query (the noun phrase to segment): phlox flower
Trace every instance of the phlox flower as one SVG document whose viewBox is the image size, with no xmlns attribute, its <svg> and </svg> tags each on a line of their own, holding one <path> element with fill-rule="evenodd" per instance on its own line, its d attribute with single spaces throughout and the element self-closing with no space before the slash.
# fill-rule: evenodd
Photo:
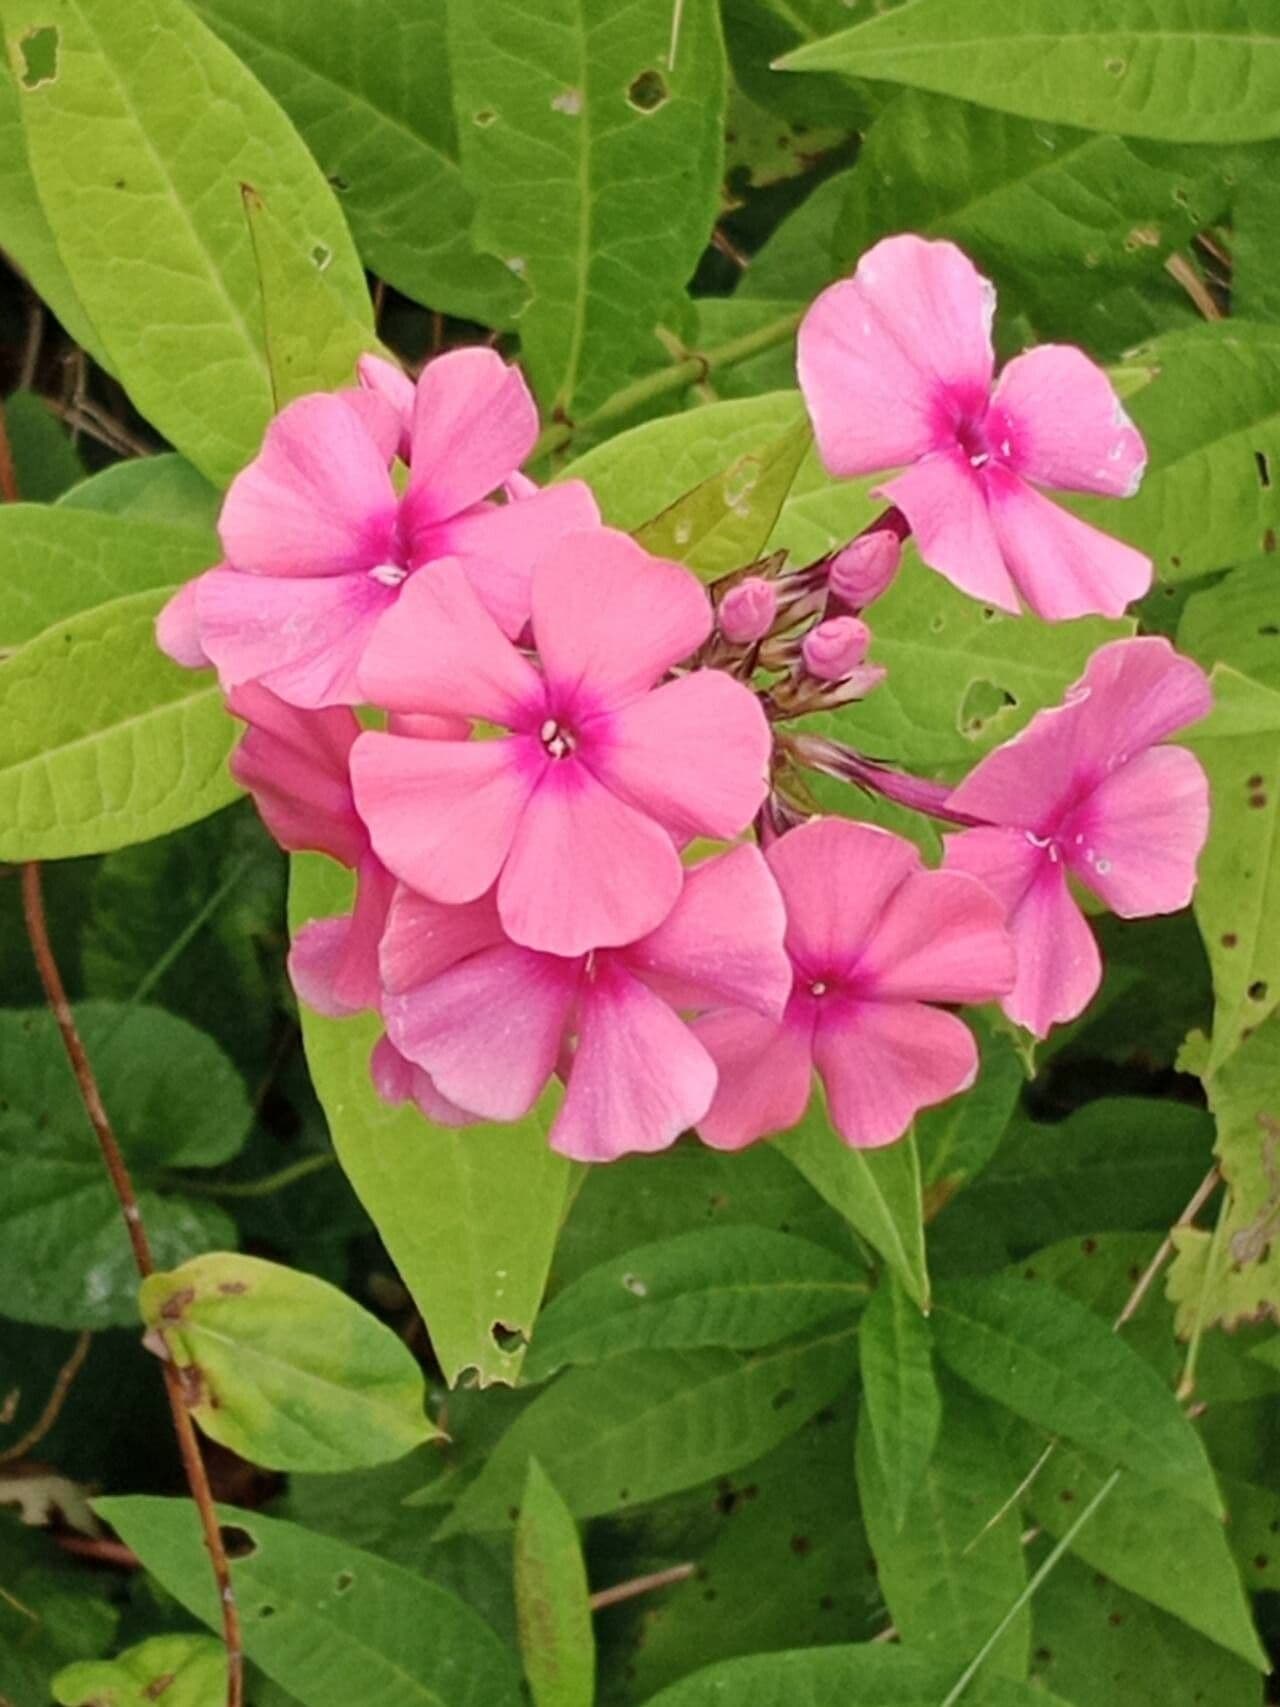
<svg viewBox="0 0 1280 1707">
<path fill-rule="evenodd" d="M 1058 621 L 1092 612 L 1116 616 L 1150 588 L 1150 559 L 1069 514 L 1041 494 L 1038 487 L 1123 497 L 1135 494 L 1145 468 L 1146 450 L 1104 372 L 1075 347 L 1045 344 L 1011 360 L 993 386 L 993 288 L 953 244 L 905 235 L 884 239 L 865 254 L 853 275 L 823 290 L 805 316 L 798 335 L 798 373 L 823 461 L 830 473 L 845 477 L 903 469 L 877 491 L 906 515 L 924 561 L 972 597 L 1017 614 L 1021 598 L 1040 617 Z"/>
<path fill-rule="evenodd" d="M 1005 906 L 1018 955 L 1017 981 L 1002 1003 L 1007 1015 L 1039 1036 L 1081 1012 L 1100 984 L 1101 964 L 1095 939 L 1067 884 L 1076 878 L 1123 918 L 1172 913 L 1189 903 L 1209 820 L 1209 784 L 1197 759 L 1187 749 L 1158 743 L 1207 714 L 1213 701 L 1205 673 L 1159 636 L 1115 641 L 1097 650 L 1061 706 L 1039 712 L 1021 733 L 986 757 L 948 798 L 948 807 L 980 822 L 980 827 L 946 837 L 945 866 L 972 874 L 990 887 Z"/>
<path fill-rule="evenodd" d="M 780 1019 L 732 1006 L 698 1019 L 693 1030 L 719 1068 L 718 1092 L 698 1132 L 713 1147 L 732 1150 L 795 1125 L 806 1111 L 815 1069 L 824 1083 L 831 1122 L 846 1143 L 861 1148 L 884 1146 L 904 1134 L 916 1112 L 971 1086 L 979 1057 L 972 1034 L 959 1018 L 931 1004 L 985 1001 L 1012 988 L 1015 962 L 999 902 L 976 881 L 959 873 L 926 870 L 913 844 L 880 828 L 835 818 L 815 819 L 786 833 L 769 847 L 766 858 L 787 907 L 786 947 L 792 970 L 791 994 Z"/>
<path fill-rule="evenodd" d="M 355 798 L 378 856 L 407 886 L 440 903 L 470 903 L 497 884 L 496 907 L 506 934 L 523 947 L 569 956 L 631 942 L 658 926 L 681 894 L 682 870 L 676 845 L 697 835 L 730 840 L 748 825 L 765 796 L 771 735 L 752 692 L 720 670 L 699 669 L 662 684 L 661 677 L 705 642 L 713 625 L 709 599 L 695 578 L 678 564 L 651 557 L 624 534 L 601 529 L 564 536 L 532 571 L 531 629 L 537 662 L 513 645 L 478 597 L 461 564 L 445 563 L 410 582 L 395 612 L 377 626 L 360 673 L 366 698 L 395 712 L 462 715 L 506 731 L 488 740 L 418 740 L 396 733 L 366 732 L 351 754 Z"/>
<path fill-rule="evenodd" d="M 536 407 L 521 374 L 488 349 L 463 349 L 440 356 L 425 367 L 416 385 L 380 374 L 376 388 L 307 395 L 290 404 L 269 424 L 260 454 L 232 481 L 218 523 L 225 562 L 182 589 L 159 619 L 161 647 L 183 664 L 214 663 L 225 688 L 257 680 L 288 702 L 307 708 L 359 702 L 357 667 L 372 629 L 419 570 L 445 557 L 458 562 L 505 633 L 518 636 L 529 615 L 529 576 L 535 557 L 563 531 L 597 524 L 598 510 L 587 486 L 574 480 L 541 491 L 521 481 L 519 502 L 493 503 L 490 494 L 513 483 L 538 434 Z M 411 472 L 402 497 L 392 478 L 392 459 L 407 450 Z"/>
<path fill-rule="evenodd" d="M 608 1160 L 627 1152 L 664 1149 L 705 1114 L 716 1088 L 716 1066 L 680 1013 L 730 1003 L 776 1018 L 782 1011 L 790 981 L 781 900 L 758 849 L 743 844 L 688 871 L 675 904 L 655 930 L 628 945 L 571 957 L 540 953 L 509 940 L 492 891 L 467 904 L 447 907 L 402 887 L 396 891 L 382 947 L 383 1011 L 391 1044 L 403 1061 L 425 1072 L 432 1092 L 484 1119 L 510 1121 L 528 1112 L 555 1071 L 567 1079 L 566 1096 L 550 1133 L 552 1148 L 583 1161 Z"/>
</svg>

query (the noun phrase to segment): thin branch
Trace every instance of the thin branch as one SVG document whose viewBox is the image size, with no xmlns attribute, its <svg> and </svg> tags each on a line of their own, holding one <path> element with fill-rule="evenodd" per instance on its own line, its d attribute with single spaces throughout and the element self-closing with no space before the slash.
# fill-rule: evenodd
<svg viewBox="0 0 1280 1707">
<path fill-rule="evenodd" d="M 687 1580 L 695 1575 L 697 1567 L 692 1563 L 684 1563 L 663 1570 L 635 1578 L 591 1595 L 589 1603 L 592 1611 L 598 1611 L 671 1585 Z"/>
<path fill-rule="evenodd" d="M 289 1164 L 270 1174 L 249 1180 L 204 1180 L 184 1174 L 180 1177 L 182 1190 L 187 1193 L 215 1198 L 253 1199 L 272 1196 L 300 1180 L 336 1165 L 337 1157 L 333 1152 L 317 1152 Z"/>
<path fill-rule="evenodd" d="M 1049 1441 L 1034 1465 L 1009 1497 L 962 1550 L 962 1557 L 972 1551 L 993 1528 L 997 1526 L 1012 1509 L 1018 1505 L 1037 1479 L 1057 1448 L 1058 1442 L 1056 1437 Z"/>
<path fill-rule="evenodd" d="M 1225 1191 L 1223 1196 L 1205 1260 L 1204 1277 L 1197 1302 L 1195 1319 L 1189 1343 L 1187 1356 L 1176 1393 L 1178 1400 L 1183 1403 L 1190 1399 L 1195 1390 L 1196 1374 L 1200 1348 L 1206 1323 L 1206 1303 L 1231 1202 L 1230 1191 Z"/>
<path fill-rule="evenodd" d="M 48 1434 L 57 1421 L 69 1392 L 87 1356 L 93 1335 L 87 1330 L 81 1332 L 70 1355 L 59 1371 L 50 1395 L 38 1419 L 17 1441 L 0 1452 L 0 1465 L 22 1459 Z"/>
<path fill-rule="evenodd" d="M 1201 1183 L 1137 1282 L 1114 1324 L 1114 1330 L 1119 1332 L 1136 1313 L 1154 1280 L 1173 1251 L 1174 1245 L 1173 1235 L 1176 1230 L 1191 1225 L 1219 1182 L 1219 1169 L 1215 1163 Z"/>
</svg>

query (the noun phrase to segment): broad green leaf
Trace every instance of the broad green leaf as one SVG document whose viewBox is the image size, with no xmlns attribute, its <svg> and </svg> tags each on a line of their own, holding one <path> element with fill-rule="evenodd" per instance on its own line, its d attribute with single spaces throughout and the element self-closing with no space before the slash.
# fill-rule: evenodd
<svg viewBox="0 0 1280 1707">
<path fill-rule="evenodd" d="M 1280 1550 L 1275 1542 L 1280 1530 L 1280 1495 L 1275 1488 L 1228 1476 L 1223 1480 L 1230 1513 L 1228 1541 L 1244 1581 L 1251 1592 L 1280 1589 Z"/>
<path fill-rule="evenodd" d="M 1280 24 L 1267 0 L 1179 0 L 1175 6 L 1153 6 L 1149 0 L 1076 0 L 1068 9 L 1052 0 L 915 0 L 914 4 L 865 21 L 788 55 L 783 70 L 832 71 L 930 89 L 1031 118 L 1081 125 L 1086 128 L 1184 142 L 1227 142 L 1263 138 L 1280 133 Z"/>
<path fill-rule="evenodd" d="M 1110 1465 L 1133 1470 L 1151 1483 L 1220 1516 L 1223 1505 L 1199 1436 L 1180 1409 L 1171 1391 L 1141 1358 L 1085 1306 L 1041 1282 L 997 1275 L 950 1283 L 937 1297 L 932 1323 L 937 1354 L 971 1386 L 1022 1417 L 1101 1455 Z"/>
<path fill-rule="evenodd" d="M 1239 567 L 1208 590 L 1193 593 L 1184 606 L 1177 628 L 1177 647 L 1208 668 L 1220 662 L 1267 687 L 1280 691 L 1280 622 L 1277 618 L 1274 560 L 1269 556 Z"/>
<path fill-rule="evenodd" d="M 802 310 L 817 292 L 836 277 L 839 271 L 835 258 L 834 233 L 851 189 L 856 168 L 846 168 L 814 187 L 800 204 L 778 224 L 755 255 L 732 297 L 723 300 L 728 304 L 773 304 L 775 314 L 788 307 Z M 710 307 L 716 299 L 704 299 L 699 308 Z"/>
<path fill-rule="evenodd" d="M 726 41 L 734 76 L 756 101 L 778 116 L 804 126 L 832 124 L 863 132 L 885 98 L 890 98 L 893 91 L 856 83 L 847 77 L 812 75 L 802 79 L 778 76 L 773 63 L 792 49 L 821 39 L 849 25 L 855 15 L 881 0 L 723 0 Z"/>
<path fill-rule="evenodd" d="M 913 1136 L 881 1149 L 865 1151 L 846 1145 L 831 1128 L 820 1093 L 816 1093 L 805 1118 L 794 1130 L 772 1142 L 817 1190 L 883 1258 L 910 1298 L 923 1310 L 929 1309 L 930 1285 L 926 1263 L 920 1166 Z"/>
<path fill-rule="evenodd" d="M 235 57 L 180 0 L 64 0 L 52 22 L 46 0 L 4 0 L 3 18 L 33 174 L 62 258 L 113 368 L 141 412 L 210 478 L 222 484 L 255 452 L 273 405 L 262 333 L 261 294 L 239 186 L 248 182 L 265 198 L 356 318 L 369 314 L 360 262 L 328 184 L 285 116 Z M 38 42 L 52 62 L 46 73 L 30 59 Z"/>
<path fill-rule="evenodd" d="M 939 1437 L 943 1406 L 933 1368 L 931 1337 L 928 1322 L 891 1274 L 885 1276 L 863 1318 L 859 1338 L 860 1370 L 865 1414 L 888 1511 L 897 1531 L 904 1527 L 912 1500 L 927 1471 Z"/>
<path fill-rule="evenodd" d="M 391 0 L 325 0 L 321 7 L 302 7 L 287 0 L 195 0 L 195 9 L 255 73 L 284 108 L 335 189 L 363 258 L 372 271 L 412 298 L 437 310 L 490 326 L 508 326 L 526 293 L 516 276 L 496 258 L 477 252 L 470 234 L 476 204 L 460 169 L 445 52 L 445 0 L 420 0 L 410 9 Z"/>
<path fill-rule="evenodd" d="M 849 1381 L 854 1367 L 855 1330 L 845 1329 L 747 1355 L 721 1350 L 686 1352 L 640 1352 L 568 1372 L 532 1401 L 498 1443 L 439 1531 L 438 1536 L 508 1527 L 513 1520 L 530 1459 L 537 1457 L 576 1516 L 588 1517 L 641 1504 L 741 1467 L 799 1428 Z"/>
<path fill-rule="evenodd" d="M 59 1552 L 47 1536 L 22 1524 L 14 1511 L 0 1512 L 0 1644 L 0 1690 L 13 1707 L 50 1707 L 52 1677 L 70 1662 L 94 1659 L 111 1646 L 120 1612 L 109 1596 L 112 1585 Z"/>
<path fill-rule="evenodd" d="M 50 627 L 0 667 L 0 860 L 56 859 L 109 850 L 153 837 L 200 819 L 234 799 L 239 790 L 225 765 L 238 730 L 210 673 L 182 669 L 160 653 L 154 642 L 155 617 L 169 595 L 165 590 L 119 598 Z"/>
<path fill-rule="evenodd" d="M 530 297 L 518 320 L 523 358 L 545 412 L 571 417 L 597 406 L 635 372 L 665 360 L 654 330 L 693 272 L 716 218 L 722 172 L 725 69 L 715 0 L 686 0 L 672 57 L 673 15 L 669 0 L 636 0 L 621 10 L 609 0 L 549 0 L 535 11 L 515 10 L 503 0 L 449 0 L 448 43 L 464 176 L 478 203 L 474 240 L 529 285 Z"/>
<path fill-rule="evenodd" d="M 558 1294 L 541 1314 L 521 1375 L 525 1381 L 542 1381 L 567 1364 L 593 1363 L 629 1351 L 723 1347 L 745 1351 L 770 1345 L 834 1317 L 848 1317 L 864 1303 L 868 1290 L 865 1277 L 847 1261 L 804 1239 L 758 1227 L 723 1227 L 704 1230 L 639 1247 L 588 1272 Z"/>
<path fill-rule="evenodd" d="M 863 1707 L 938 1707 L 956 1678 L 957 1667 L 940 1664 L 916 1649 L 878 1644 L 857 1644 L 759 1654 L 726 1661 L 694 1673 L 651 1698 L 645 1707 L 720 1707 L 728 1701 L 735 1707 L 832 1707 L 838 1702 Z M 1068 1707 L 1061 1699 L 1036 1686 L 998 1676 L 975 1685 L 965 1697 L 976 1707 Z"/>
<path fill-rule="evenodd" d="M 255 1257 L 213 1252 L 145 1279 L 138 1296 L 143 1320 L 181 1372 L 189 1409 L 205 1434 L 254 1463 L 276 1470 L 327 1472 L 372 1466 L 401 1456 L 433 1433 L 425 1415 L 426 1392 L 420 1369 L 401 1338 L 342 1292 L 317 1278 Z"/>
<path fill-rule="evenodd" d="M 5 1086 L 0 1114 L 0 1145 L 6 1184 L 0 1208 L 0 1284 L 6 1316 L 49 1326 L 96 1328 L 137 1323 L 137 1278 L 123 1219 L 50 1013 L 0 1010 L 0 1080 Z M 235 1229 L 221 1210 L 182 1198 L 180 1181 L 166 1178 L 168 1169 L 211 1167 L 234 1156 L 247 1136 L 252 1115 L 242 1081 L 216 1045 L 192 1026 L 158 1009 L 94 1001 L 77 1007 L 76 1019 L 106 1107 L 138 1189 L 139 1203 L 157 1264 L 173 1267 L 201 1249 L 235 1242 Z"/>
<path fill-rule="evenodd" d="M 112 464 L 66 492 L 59 500 L 59 507 L 90 510 L 142 520 L 153 521 L 200 532 L 208 542 L 210 564 L 220 555 L 215 528 L 221 495 L 187 460 L 172 452 L 159 455 Z"/>
<path fill-rule="evenodd" d="M 84 477 L 85 470 L 67 429 L 46 400 L 33 390 L 18 390 L 4 399 L 3 407 L 18 492 L 24 500 L 33 503 L 51 503 Z"/>
<path fill-rule="evenodd" d="M 434 1351 L 451 1386 L 469 1369 L 483 1383 L 516 1380 L 524 1350 L 506 1348 L 498 1335 L 531 1334 L 573 1177 L 569 1162 L 548 1149 L 547 1135 L 554 1111 L 551 1093 L 522 1123 L 457 1130 L 431 1126 L 414 1106 L 390 1108 L 372 1090 L 367 1061 L 381 1029 L 370 1015 L 338 1022 L 302 1008 L 303 1038 L 313 1082 L 327 1117 L 338 1158 L 428 1325 Z M 350 874 L 316 856 L 301 856 L 293 861 L 290 902 L 291 926 L 350 907 Z"/>
<path fill-rule="evenodd" d="M 820 126 L 780 124 L 778 115 L 754 101 L 738 83 L 731 80 L 727 97 L 725 179 L 734 185 L 761 189 L 804 174 L 810 169 L 813 158 L 845 141 L 850 120 L 844 117 L 841 125 Z"/>
<path fill-rule="evenodd" d="M 1280 187 L 1277 183 L 1275 149 L 1271 148 L 1261 152 L 1260 169 L 1248 174 L 1238 192 L 1233 210 L 1231 289 L 1232 312 L 1250 320 L 1275 321 L 1280 315 L 1280 253 L 1277 249 L 1277 234 L 1280 229 Z"/>
<path fill-rule="evenodd" d="M 595 1697 L 595 1646 L 586 1570 L 574 1518 L 536 1458 L 530 1460 L 515 1533 L 515 1574 L 521 1653 L 535 1707 L 591 1707 Z"/>
<path fill-rule="evenodd" d="M 242 1614 L 246 1657 L 293 1698 L 314 1707 L 520 1707 L 521 1693 L 515 1660 L 477 1613 L 439 1585 L 353 1546 L 292 1524 L 224 1505 L 218 1515 L 238 1541 L 230 1571 Z M 221 1616 L 194 1506 L 186 1499 L 131 1497 L 98 1500 L 96 1507 L 164 1588 L 214 1631 L 221 1630 Z"/>
<path fill-rule="evenodd" d="M 59 1672 L 53 1682 L 53 1699 L 63 1707 L 148 1707 L 163 1695 L 167 1707 L 212 1707 L 226 1693 L 227 1659 L 223 1643 L 210 1636 L 180 1634 L 151 1637 L 113 1659 L 76 1662 Z"/>
<path fill-rule="evenodd" d="M 67 618 L 117 598 L 152 589 L 171 588 L 211 563 L 203 535 L 184 527 L 97 514 L 67 506 L 21 503 L 0 509 L 0 649 L 10 650 Z"/>
</svg>

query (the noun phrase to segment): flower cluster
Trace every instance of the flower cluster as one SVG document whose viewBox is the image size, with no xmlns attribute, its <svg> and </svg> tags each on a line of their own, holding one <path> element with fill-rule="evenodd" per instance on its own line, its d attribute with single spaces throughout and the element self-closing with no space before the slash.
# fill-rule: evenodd
<svg viewBox="0 0 1280 1707">
<path fill-rule="evenodd" d="M 796 1124 L 820 1078 L 832 1124 L 849 1144 L 877 1147 L 901 1136 L 917 1112 L 970 1086 L 979 1067 L 974 1037 L 952 1007 L 991 1000 L 1038 1035 L 1083 1009 L 1101 977 L 1097 946 L 1067 883 L 1073 876 L 1126 918 L 1185 906 L 1208 823 L 1206 780 L 1192 755 L 1162 742 L 1209 709 L 1205 677 L 1161 639 L 1119 639 L 1096 652 L 1079 684 L 954 787 L 909 776 L 788 721 L 865 697 L 884 679 L 865 614 L 895 581 L 908 537 L 925 563 L 988 604 L 1049 619 L 1121 611 L 1150 584 L 1149 561 L 1058 508 L 1038 487 L 1127 495 L 1138 488 L 1145 450 L 1104 375 L 1078 350 L 1048 346 L 1017 357 L 993 384 L 992 290 L 954 246 L 906 236 L 885 240 L 814 303 L 799 332 L 799 377 L 825 465 L 837 477 L 886 472 L 884 512 L 858 537 L 818 562 L 792 568 L 780 552 L 705 589 L 689 571 L 603 524 L 589 488 L 575 480 L 538 488 L 519 471 L 537 439 L 537 411 L 519 372 L 490 350 L 462 349 L 429 362 L 416 382 L 376 357 L 361 362 L 357 389 L 298 399 L 270 424 L 260 455 L 229 488 L 219 524 L 225 560 L 180 590 L 160 617 L 159 644 L 182 664 L 214 667 L 245 730 L 232 766 L 282 847 L 326 853 L 356 874 L 353 912 L 300 930 L 289 963 L 299 997 L 330 1016 L 374 1009 L 384 1024 L 370 1067 L 379 1094 L 453 1126 L 520 1119 L 556 1077 L 566 1086 L 551 1144 L 587 1161 L 663 1148 L 689 1128 L 728 1150 Z M 913 842 L 862 822 L 808 814 L 794 778 L 810 765 L 949 823 L 942 870 L 927 869 Z"/>
</svg>

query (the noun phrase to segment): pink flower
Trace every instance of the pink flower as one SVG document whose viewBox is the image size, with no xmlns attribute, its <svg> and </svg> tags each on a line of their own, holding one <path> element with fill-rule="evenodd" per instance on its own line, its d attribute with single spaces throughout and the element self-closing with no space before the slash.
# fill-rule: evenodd
<svg viewBox="0 0 1280 1707">
<path fill-rule="evenodd" d="M 855 538 L 832 559 L 828 572 L 828 587 L 834 597 L 855 612 L 866 608 L 886 591 L 896 576 L 901 562 L 902 542 L 897 531 L 879 526 Z"/>
<path fill-rule="evenodd" d="M 902 838 L 870 825 L 826 817 L 791 830 L 771 845 L 766 857 L 787 905 L 787 949 L 793 970 L 792 992 L 781 1021 L 735 1008 L 706 1015 L 693 1028 L 720 1070 L 717 1094 L 698 1131 L 714 1148 L 735 1149 L 796 1124 L 806 1111 L 815 1068 L 825 1086 L 831 1123 L 847 1143 L 860 1148 L 884 1146 L 904 1134 L 916 1112 L 971 1086 L 979 1061 L 973 1036 L 957 1017 L 927 1004 L 983 1001 L 1012 987 L 1015 961 L 999 903 L 977 882 L 960 874 L 925 870 L 916 849 Z"/>
<path fill-rule="evenodd" d="M 394 733 L 364 733 L 351 755 L 355 796 L 379 857 L 406 885 L 435 900 L 455 905 L 476 900 L 497 882 L 497 906 L 506 934 L 522 946 L 565 956 L 631 942 L 657 926 L 678 899 L 682 878 L 677 843 L 699 835 L 731 840 L 749 824 L 765 795 L 771 735 L 759 703 L 749 690 L 720 671 L 700 669 L 656 687 L 666 672 L 699 648 L 711 629 L 710 603 L 696 579 L 679 565 L 651 557 L 621 532 L 604 529 L 566 536 L 533 570 L 531 627 L 541 669 L 508 641 L 457 564 L 443 564 L 410 583 L 397 610 L 373 635 L 361 674 L 366 696 L 393 711 L 464 714 L 510 732 L 495 739 L 419 741 Z"/>
<path fill-rule="evenodd" d="M 840 681 L 852 675 L 864 661 L 871 642 L 871 632 L 865 622 L 855 616 L 839 616 L 822 621 L 805 635 L 802 642 L 802 656 L 804 665 L 809 674 L 821 681 Z"/>
<path fill-rule="evenodd" d="M 567 1078 L 567 1093 L 550 1135 L 553 1149 L 581 1160 L 607 1160 L 626 1152 L 664 1149 L 705 1114 L 716 1088 L 716 1066 L 677 1012 L 734 1003 L 777 1017 L 784 1005 L 791 976 L 782 944 L 785 920 L 780 899 L 759 850 L 744 844 L 687 872 L 676 903 L 657 929 L 628 946 L 564 958 L 519 946 L 506 936 L 492 892 L 463 906 L 443 906 L 402 887 L 396 892 L 383 945 L 384 1013 L 391 1042 L 404 1059 L 427 1073 L 433 1092 L 487 1120 L 516 1120 L 528 1112 L 555 1071 Z"/>
<path fill-rule="evenodd" d="M 1213 701 L 1205 673 L 1159 637 L 1117 640 L 1098 649 L 1060 707 L 1039 712 L 1019 735 L 986 757 L 949 797 L 948 806 L 985 825 L 946 837 L 945 866 L 980 878 L 1004 903 L 1018 954 L 1018 980 L 1002 1004 L 1008 1016 L 1040 1036 L 1081 1012 L 1101 982 L 1101 962 L 1092 933 L 1068 886 L 1068 876 L 1077 878 L 1124 918 L 1175 912 L 1190 901 L 1198 856 L 1208 832 L 1208 782 L 1197 759 L 1184 748 L 1156 744 L 1207 714 Z"/>
<path fill-rule="evenodd" d="M 357 671 L 364 648 L 379 618 L 395 605 L 408 578 L 443 557 L 460 561 L 477 592 L 507 634 L 518 635 L 529 614 L 529 573 L 535 557 L 562 532 L 598 522 L 595 500 L 582 482 L 569 482 L 500 506 L 486 500 L 512 478 L 537 439 L 537 412 L 522 376 L 490 350 L 465 348 L 428 363 L 415 388 L 409 439 L 411 472 L 403 499 L 397 495 L 389 467 L 406 434 L 403 415 L 387 397 L 404 399 L 403 386 L 378 369 L 378 388 L 331 394 L 300 397 L 271 422 L 259 456 L 231 483 L 218 525 L 226 561 L 180 592 L 157 624 L 160 643 L 180 662 L 213 661 L 226 688 L 257 680 L 294 705 L 309 707 L 358 703 Z"/>
<path fill-rule="evenodd" d="M 740 646 L 753 644 L 767 635 L 777 615 L 778 601 L 776 589 L 770 581 L 758 576 L 748 576 L 727 591 L 720 603 L 718 611 L 718 625 L 723 636 L 731 645 Z"/>
<path fill-rule="evenodd" d="M 993 388 L 993 288 L 954 245 L 906 235 L 884 239 L 863 256 L 853 276 L 824 290 L 804 317 L 798 340 L 798 372 L 824 463 L 833 474 L 854 477 L 901 466 L 905 470 L 878 490 L 908 517 L 923 560 L 971 596 L 1016 614 L 1020 595 L 1036 614 L 1053 621 L 1095 612 L 1117 616 L 1151 585 L 1151 563 L 1145 556 L 1080 521 L 1042 496 L 1037 486 L 1123 497 L 1135 494 L 1145 468 L 1145 447 L 1102 370 L 1076 348 L 1048 344 L 1010 361 Z"/>
<path fill-rule="evenodd" d="M 452 1103 L 441 1094 L 428 1073 L 400 1053 L 387 1035 L 377 1041 L 370 1058 L 370 1075 L 377 1094 L 392 1107 L 412 1101 L 428 1121 L 440 1126 L 457 1127 L 477 1124 L 481 1117 Z"/>
</svg>

